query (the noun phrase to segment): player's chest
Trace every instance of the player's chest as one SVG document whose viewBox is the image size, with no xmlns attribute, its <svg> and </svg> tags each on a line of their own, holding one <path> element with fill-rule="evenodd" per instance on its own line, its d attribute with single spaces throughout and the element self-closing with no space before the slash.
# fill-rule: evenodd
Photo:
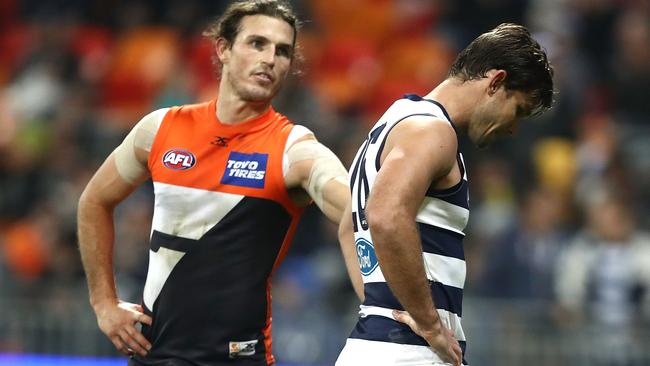
<svg viewBox="0 0 650 366">
<path fill-rule="evenodd" d="M 211 190 L 220 190 L 225 187 L 261 190 L 269 186 L 271 180 L 275 179 L 274 171 L 281 165 L 283 149 L 279 147 L 277 139 L 264 135 L 216 135 L 190 139 L 168 139 L 159 151 L 157 161 L 153 161 L 152 172 L 152 179 L 156 181 Z"/>
</svg>

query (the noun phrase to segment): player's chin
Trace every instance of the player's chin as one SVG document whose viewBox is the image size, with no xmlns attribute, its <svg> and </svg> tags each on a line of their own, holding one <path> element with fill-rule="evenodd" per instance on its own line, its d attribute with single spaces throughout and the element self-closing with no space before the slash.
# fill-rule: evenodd
<svg viewBox="0 0 650 366">
<path fill-rule="evenodd" d="M 281 84 L 279 82 L 275 81 L 276 82 L 261 85 L 257 85 L 257 87 L 255 88 L 258 93 L 267 97 L 273 97 L 278 93 Z"/>
<path fill-rule="evenodd" d="M 250 102 L 262 102 L 267 101 L 273 98 L 277 93 L 277 91 L 271 88 L 254 87 L 247 91 L 245 99 Z"/>
</svg>

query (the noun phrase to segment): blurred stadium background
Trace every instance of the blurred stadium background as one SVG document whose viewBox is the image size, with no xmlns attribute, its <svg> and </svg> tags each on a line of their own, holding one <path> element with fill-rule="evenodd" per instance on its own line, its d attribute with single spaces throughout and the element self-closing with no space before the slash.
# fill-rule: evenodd
<svg viewBox="0 0 650 366">
<path fill-rule="evenodd" d="M 294 0 L 294 6 L 306 22 L 299 39 L 305 59 L 302 76 L 292 78 L 274 108 L 310 128 L 348 164 L 364 134 L 390 102 L 406 92 L 425 93 L 442 80 L 455 54 L 477 35 L 504 21 L 526 24 L 546 48 L 556 68 L 557 102 L 552 112 L 524 123 L 516 138 L 480 153 L 463 140 L 471 178 L 471 216 L 466 243 L 468 273 L 464 322 L 469 340 L 468 359 L 472 365 L 650 365 L 650 120 L 650 0 Z M 196 0 L 0 0 L 0 154 L 0 277 L 0 365 L 89 364 L 125 364 L 98 329 L 88 301 L 76 243 L 75 214 L 77 199 L 91 174 L 139 118 L 153 109 L 214 98 L 217 84 L 212 67 L 210 45 L 201 36 L 202 29 L 227 6 L 228 1 Z M 335 229 L 315 210 L 307 211 L 292 249 L 274 279 L 274 352 L 283 365 L 332 365 L 355 321 L 357 302 L 347 279 L 335 237 Z M 118 208 L 115 265 L 120 294 L 124 299 L 139 303 L 146 269 L 152 197 L 148 184 Z"/>
</svg>

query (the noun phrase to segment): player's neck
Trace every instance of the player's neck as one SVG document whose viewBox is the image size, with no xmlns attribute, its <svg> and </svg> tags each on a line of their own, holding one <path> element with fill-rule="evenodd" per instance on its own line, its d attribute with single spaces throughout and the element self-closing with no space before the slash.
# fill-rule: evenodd
<svg viewBox="0 0 650 366">
<path fill-rule="evenodd" d="M 445 80 L 424 97 L 434 100 L 442 104 L 456 127 L 464 131 L 466 131 L 478 97 L 481 90 L 470 81 L 464 82 L 454 78 L 450 78 Z"/>
<path fill-rule="evenodd" d="M 217 98 L 216 114 L 219 121 L 224 124 L 234 125 L 248 121 L 268 111 L 271 105 L 271 100 L 260 102 L 253 102 L 242 100 L 236 93 L 220 88 L 219 94 Z"/>
</svg>

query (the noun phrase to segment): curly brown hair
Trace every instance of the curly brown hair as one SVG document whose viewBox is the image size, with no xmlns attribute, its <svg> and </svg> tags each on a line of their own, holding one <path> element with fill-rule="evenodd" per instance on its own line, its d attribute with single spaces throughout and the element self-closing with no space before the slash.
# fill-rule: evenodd
<svg viewBox="0 0 650 366">
<path fill-rule="evenodd" d="M 529 95 L 531 106 L 530 115 L 536 115 L 552 106 L 554 93 L 553 79 L 554 71 L 549 62 L 545 51 L 531 35 L 526 27 L 510 23 L 503 23 L 490 31 L 482 34 L 469 44 L 458 56 L 451 68 L 449 76 L 458 78 L 464 81 L 478 79 L 486 76 L 487 72 L 492 69 L 501 69 L 506 71 L 505 88 L 510 91 L 521 91 Z"/>
</svg>

